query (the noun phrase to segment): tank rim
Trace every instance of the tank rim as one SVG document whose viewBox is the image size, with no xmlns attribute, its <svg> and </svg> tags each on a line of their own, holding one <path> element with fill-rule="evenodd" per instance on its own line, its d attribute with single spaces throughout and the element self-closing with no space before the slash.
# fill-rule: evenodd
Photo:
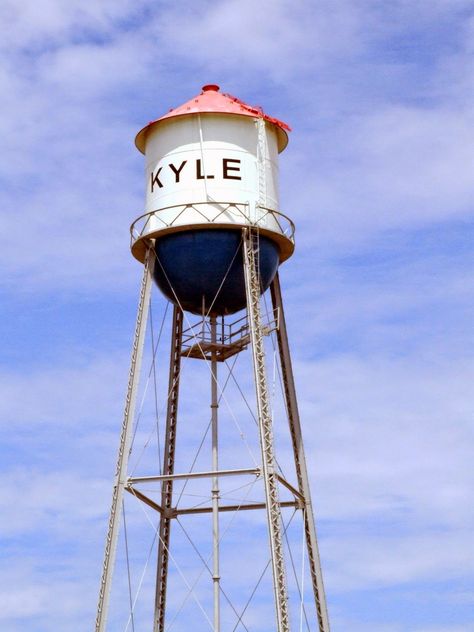
<svg viewBox="0 0 474 632">
<path fill-rule="evenodd" d="M 130 226 L 131 239 L 130 244 L 131 253 L 141 264 L 145 262 L 147 250 L 153 245 L 152 240 L 158 239 L 162 236 L 172 233 L 194 230 L 196 231 L 208 229 L 217 230 L 236 230 L 241 231 L 246 228 L 253 227 L 278 245 L 281 264 L 293 255 L 295 247 L 295 226 L 291 219 L 279 211 L 259 206 L 255 207 L 264 212 L 264 218 L 270 215 L 276 220 L 277 224 L 281 229 L 282 223 L 286 224 L 286 229 L 280 232 L 265 227 L 259 224 L 262 218 L 255 222 L 246 216 L 241 207 L 248 209 L 248 204 L 228 202 L 216 202 L 212 204 L 239 210 L 245 222 L 227 222 L 208 220 L 207 222 L 195 223 L 190 222 L 177 225 L 165 225 L 156 229 L 148 230 L 148 224 L 153 217 L 157 218 L 158 213 L 173 209 L 182 209 L 178 213 L 177 218 L 187 209 L 194 209 L 195 205 L 203 204 L 210 205 L 205 201 L 204 203 L 184 204 L 165 207 L 140 215 Z M 222 215 L 220 212 L 216 218 Z"/>
<path fill-rule="evenodd" d="M 208 111 L 198 112 L 202 116 L 209 116 L 248 118 L 253 117 L 254 120 L 261 118 L 267 121 L 275 131 L 277 136 L 278 150 L 279 155 L 285 150 L 289 142 L 288 134 L 284 129 L 274 122 L 265 118 L 258 114 L 252 115 L 248 113 L 240 112 L 231 112 L 231 113 L 215 111 Z M 186 118 L 196 117 L 198 113 L 194 112 L 183 112 L 170 117 L 163 118 L 152 121 L 143 127 L 137 134 L 135 138 L 135 146 L 142 154 L 146 155 L 146 145 L 149 132 L 158 125 L 162 125 L 168 122 Z"/>
</svg>

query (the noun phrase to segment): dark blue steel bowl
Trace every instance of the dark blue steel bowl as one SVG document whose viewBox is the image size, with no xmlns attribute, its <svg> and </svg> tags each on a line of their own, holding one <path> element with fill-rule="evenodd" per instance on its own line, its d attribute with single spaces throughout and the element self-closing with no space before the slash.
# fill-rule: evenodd
<svg viewBox="0 0 474 632">
<path fill-rule="evenodd" d="M 181 306 L 184 310 L 196 314 L 202 314 L 203 309 L 215 316 L 232 314 L 246 307 L 246 299 L 242 251 L 242 237 L 240 231 L 229 229 L 198 229 L 172 233 L 157 239 L 155 249 L 157 260 L 155 264 L 154 277 L 159 288 L 170 301 Z M 279 263 L 279 250 L 277 244 L 267 237 L 259 236 L 259 267 L 262 292 L 266 290 L 275 276 Z"/>
</svg>

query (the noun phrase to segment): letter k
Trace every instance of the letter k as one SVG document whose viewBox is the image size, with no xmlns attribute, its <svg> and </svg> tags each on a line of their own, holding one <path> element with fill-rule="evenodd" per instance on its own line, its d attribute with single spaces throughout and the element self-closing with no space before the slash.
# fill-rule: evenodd
<svg viewBox="0 0 474 632">
<path fill-rule="evenodd" d="M 155 175 L 154 176 L 153 171 L 152 171 L 150 175 L 151 177 L 151 191 L 153 194 L 154 190 L 154 186 L 157 184 L 160 188 L 164 187 L 159 178 L 159 177 L 162 167 L 160 167 Z"/>
</svg>

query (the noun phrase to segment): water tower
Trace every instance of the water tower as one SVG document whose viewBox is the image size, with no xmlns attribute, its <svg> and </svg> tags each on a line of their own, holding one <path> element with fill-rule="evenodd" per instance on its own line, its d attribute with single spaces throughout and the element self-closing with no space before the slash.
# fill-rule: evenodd
<svg viewBox="0 0 474 632">
<path fill-rule="evenodd" d="M 136 136 L 136 147 L 145 155 L 146 211 L 131 226 L 131 252 L 144 267 L 106 545 L 95 632 L 105 632 L 124 494 L 127 490 L 158 513 L 157 568 L 154 603 L 153 632 L 166 632 L 169 563 L 173 552 L 173 521 L 180 517 L 207 513 L 211 518 L 213 608 L 210 624 L 214 632 L 221 632 L 220 513 L 260 509 L 267 533 L 269 564 L 271 568 L 275 619 L 269 629 L 286 632 L 291 629 L 281 511 L 290 506 L 300 515 L 314 602 L 307 629 L 330 632 L 307 472 L 278 271 L 278 266 L 292 255 L 294 248 L 294 226 L 279 210 L 278 189 L 278 156 L 288 144 L 288 125 L 220 91 L 217 85 L 205 85 L 199 95 L 144 127 Z M 128 466 L 151 293 L 155 283 L 173 306 L 165 430 L 161 469 L 142 478 L 131 474 Z M 260 448 L 260 461 L 256 467 L 220 468 L 218 365 L 248 349 L 252 357 L 256 427 Z M 207 362 L 210 374 L 210 450 L 212 461 L 209 471 L 175 472 L 181 367 L 182 360 Z M 264 339 L 271 332 L 275 337 L 296 482 L 292 483 L 282 475 L 276 455 L 267 372 Z M 226 477 L 252 475 L 263 483 L 263 502 L 242 503 L 237 507 L 222 502 L 219 483 Z M 178 481 L 198 478 L 210 481 L 209 506 L 183 510 L 175 506 L 174 484 Z M 139 490 L 139 484 L 145 482 L 160 484 L 160 498 L 158 503 Z M 262 311 L 261 298 L 269 287 L 272 306 L 270 316 Z M 198 327 L 189 325 L 190 314 L 199 317 Z M 290 500 L 281 501 L 281 489 L 292 495 Z"/>
</svg>

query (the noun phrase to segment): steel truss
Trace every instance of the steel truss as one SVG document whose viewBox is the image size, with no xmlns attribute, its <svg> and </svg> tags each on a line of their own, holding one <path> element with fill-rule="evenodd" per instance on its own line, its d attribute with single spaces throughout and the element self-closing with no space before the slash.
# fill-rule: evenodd
<svg viewBox="0 0 474 632">
<path fill-rule="evenodd" d="M 127 391 L 118 454 L 116 470 L 104 557 L 95 628 L 96 632 L 105 632 L 113 571 L 119 532 L 120 520 L 120 511 L 122 506 L 123 494 L 127 481 L 128 462 L 132 435 L 132 428 L 135 412 L 138 387 L 146 330 L 153 277 L 154 264 L 155 260 L 152 251 L 148 249 L 146 256 L 141 286 L 134 338 L 133 342 Z"/>
<path fill-rule="evenodd" d="M 306 465 L 300 421 L 286 325 L 278 271 L 270 287 L 273 307 L 279 314 L 279 327 L 277 331 L 277 336 L 286 406 L 289 425 L 292 442 L 299 493 L 304 505 L 304 520 L 305 536 L 313 590 L 320 632 L 329 632 L 330 629 L 317 540 L 315 522 L 312 507 L 308 474 Z"/>
<path fill-rule="evenodd" d="M 172 514 L 173 482 L 174 465 L 175 457 L 180 373 L 183 321 L 183 312 L 175 306 L 173 312 L 172 339 L 171 344 L 168 399 L 165 436 L 163 470 L 164 475 L 161 499 L 161 505 L 162 509 L 159 530 L 158 557 L 155 604 L 154 632 L 164 632 L 169 552 Z"/>
<path fill-rule="evenodd" d="M 265 364 L 265 353 L 261 319 L 260 302 L 261 287 L 258 270 L 259 252 L 259 237 L 257 232 L 251 229 L 243 229 L 243 254 L 248 316 L 253 359 L 254 375 L 257 399 L 257 414 L 262 456 L 262 471 L 264 480 L 268 526 L 275 598 L 277 632 L 289 632 L 288 596 L 287 591 L 285 565 L 282 540 L 281 514 L 278 490 L 278 478 L 275 466 L 273 434 Z"/>
<path fill-rule="evenodd" d="M 276 632 L 290 632 L 281 509 L 291 507 L 302 511 L 306 543 L 319 632 L 330 632 L 307 470 L 278 272 L 270 287 L 273 309 L 270 322 L 263 322 L 260 306 L 259 253 L 259 235 L 257 229 L 247 228 L 243 230 L 243 258 L 247 305 L 247 319 L 238 323 L 238 332 L 224 333 L 224 322 L 221 337 L 216 334 L 216 319 L 210 318 L 210 339 L 203 318 L 202 340 L 183 328 L 184 315 L 180 308 L 175 306 L 173 312 L 163 470 L 160 475 L 128 476 L 127 471 L 132 429 L 150 297 L 154 259 L 150 250 L 147 256 L 141 288 L 127 393 L 108 530 L 95 632 L 105 632 L 108 602 L 117 542 L 123 492 L 127 491 L 159 514 L 158 548 L 154 624 L 153 632 L 165 632 L 165 622 L 171 528 L 172 521 L 184 515 L 213 514 L 214 631 L 220 632 L 219 585 L 219 513 L 266 509 L 275 602 Z M 218 435 L 217 363 L 247 348 L 251 346 L 257 406 L 257 419 L 262 459 L 260 467 L 219 471 L 217 457 Z M 199 358 L 209 362 L 211 370 L 211 408 L 213 464 L 211 471 L 174 473 L 181 363 L 181 357 Z M 284 394 L 295 464 L 297 487 L 288 482 L 277 470 L 265 363 L 264 336 L 276 330 Z M 249 476 L 263 480 L 266 501 L 237 504 L 222 504 L 219 499 L 219 477 Z M 212 481 L 211 505 L 198 507 L 173 507 L 173 481 L 208 478 Z M 141 484 L 152 482 L 161 484 L 161 498 L 159 503 L 149 497 L 138 488 Z M 279 484 L 292 494 L 293 500 L 283 501 L 279 500 Z"/>
</svg>

